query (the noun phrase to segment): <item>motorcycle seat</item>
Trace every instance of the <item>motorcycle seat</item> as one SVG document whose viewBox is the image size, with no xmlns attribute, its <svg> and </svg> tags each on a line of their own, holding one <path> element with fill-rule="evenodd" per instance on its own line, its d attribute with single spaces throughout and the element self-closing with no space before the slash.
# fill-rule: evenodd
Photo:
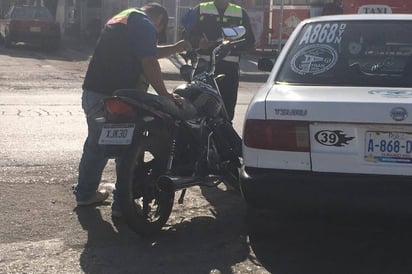
<svg viewBox="0 0 412 274">
<path fill-rule="evenodd" d="M 183 103 L 180 108 L 171 98 L 154 94 L 148 93 L 144 91 L 139 91 L 132 89 L 121 89 L 114 92 L 114 96 L 129 98 L 147 106 L 151 107 L 166 113 L 180 120 L 189 120 L 195 118 L 197 114 L 196 108 L 194 106 L 189 100 L 183 98 Z"/>
</svg>

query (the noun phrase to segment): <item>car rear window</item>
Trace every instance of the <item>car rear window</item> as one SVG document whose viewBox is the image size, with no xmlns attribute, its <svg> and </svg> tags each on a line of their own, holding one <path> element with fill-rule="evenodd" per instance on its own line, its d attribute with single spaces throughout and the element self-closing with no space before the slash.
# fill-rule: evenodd
<svg viewBox="0 0 412 274">
<path fill-rule="evenodd" d="M 15 7 L 11 15 L 11 18 L 16 19 L 36 19 L 47 20 L 51 20 L 53 19 L 51 14 L 47 8 L 43 7 Z"/>
<path fill-rule="evenodd" d="M 367 20 L 363 21 L 340 21 L 313 23 L 305 25 L 290 49 L 276 78 L 277 82 L 308 85 L 328 85 L 361 86 L 406 87 L 412 87 L 412 21 L 376 21 Z"/>
</svg>

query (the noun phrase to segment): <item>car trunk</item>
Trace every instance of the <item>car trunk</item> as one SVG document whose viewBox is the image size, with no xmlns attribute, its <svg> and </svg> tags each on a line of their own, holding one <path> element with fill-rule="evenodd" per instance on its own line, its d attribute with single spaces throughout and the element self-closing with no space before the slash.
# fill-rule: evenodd
<svg viewBox="0 0 412 274">
<path fill-rule="evenodd" d="M 409 114 L 412 110 L 406 102 L 412 99 L 412 90 L 396 88 L 344 87 L 313 87 L 277 86 L 268 95 L 266 99 L 266 117 L 270 120 L 308 121 L 310 144 L 310 165 L 312 171 L 369 174 L 387 174 L 412 175 L 412 118 Z"/>
</svg>

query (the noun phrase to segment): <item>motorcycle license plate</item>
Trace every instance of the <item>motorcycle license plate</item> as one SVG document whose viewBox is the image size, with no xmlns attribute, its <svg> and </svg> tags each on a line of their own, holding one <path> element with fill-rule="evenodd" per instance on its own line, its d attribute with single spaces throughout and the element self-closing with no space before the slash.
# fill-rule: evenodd
<svg viewBox="0 0 412 274">
<path fill-rule="evenodd" d="M 127 145 L 131 144 L 135 127 L 135 125 L 133 124 L 105 124 L 102 129 L 98 143 L 101 145 Z"/>
</svg>

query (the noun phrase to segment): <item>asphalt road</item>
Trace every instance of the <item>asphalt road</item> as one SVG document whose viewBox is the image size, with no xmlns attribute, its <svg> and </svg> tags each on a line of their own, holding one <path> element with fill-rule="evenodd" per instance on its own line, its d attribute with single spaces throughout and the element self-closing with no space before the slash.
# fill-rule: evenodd
<svg viewBox="0 0 412 274">
<path fill-rule="evenodd" d="M 110 218 L 110 203 L 95 207 L 76 208 L 71 188 L 77 177 L 77 166 L 86 132 L 84 117 L 80 107 L 80 89 L 90 52 L 90 47 L 65 48 L 54 53 L 45 53 L 34 48 L 18 47 L 11 49 L 0 49 L 0 175 L 0 273 L 228 273 L 336 274 L 397 273 L 412 273 L 412 224 L 408 214 L 373 215 L 356 212 L 335 214 L 307 213 L 303 208 L 300 214 L 288 215 L 280 214 L 262 215 L 258 218 L 251 219 L 239 194 L 225 187 L 206 189 L 196 187 L 189 189 L 184 205 L 176 205 L 167 225 L 159 235 L 147 239 L 133 233 L 120 221 L 116 222 Z M 241 82 L 235 125 L 236 129 L 241 133 L 244 114 L 250 99 L 262 83 L 258 81 Z M 109 187 L 115 181 L 112 160 L 103 174 L 102 183 Z M 172 88 L 181 83 L 177 80 L 167 80 L 167 87 Z"/>
</svg>

